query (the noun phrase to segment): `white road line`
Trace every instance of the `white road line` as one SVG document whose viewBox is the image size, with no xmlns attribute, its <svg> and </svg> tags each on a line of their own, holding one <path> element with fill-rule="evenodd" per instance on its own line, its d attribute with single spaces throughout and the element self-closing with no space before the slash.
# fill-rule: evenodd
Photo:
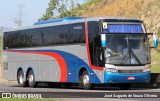
<svg viewBox="0 0 160 101">
<path fill-rule="evenodd" d="M 102 100 L 113 101 L 111 100 L 116 101 L 138 101 L 136 100 L 129 100 L 131 99 L 126 100 L 121 98 L 94 98 L 98 100 Z"/>
<path fill-rule="evenodd" d="M 111 91 L 112 90 L 104 90 L 106 91 L 102 90 L 83 90 L 77 89 L 79 90 L 74 89 L 72 90 L 66 90 L 66 91 L 79 92 L 115 92 L 115 90 Z M 124 91 L 123 89 L 122 93 Z"/>
</svg>

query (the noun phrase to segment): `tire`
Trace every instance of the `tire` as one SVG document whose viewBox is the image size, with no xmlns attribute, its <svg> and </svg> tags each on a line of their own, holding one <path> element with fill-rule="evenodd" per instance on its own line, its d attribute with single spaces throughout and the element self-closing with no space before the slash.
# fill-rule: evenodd
<svg viewBox="0 0 160 101">
<path fill-rule="evenodd" d="M 29 87 L 32 87 L 33 88 L 37 86 L 37 82 L 35 81 L 35 77 L 32 70 L 30 70 L 27 77 Z"/>
<path fill-rule="evenodd" d="M 27 81 L 24 80 L 24 74 L 22 70 L 19 70 L 18 73 L 17 77 L 18 85 L 21 87 L 26 87 L 27 85 Z"/>
<path fill-rule="evenodd" d="M 85 71 L 87 70 L 83 71 L 82 75 L 80 77 L 80 83 L 82 84 L 80 84 L 83 88 L 83 89 L 87 90 L 95 88 L 93 87 L 94 85 L 89 82 L 89 76 L 87 71 Z"/>
<path fill-rule="evenodd" d="M 158 74 L 156 79 L 156 83 L 160 83 L 160 74 Z"/>
<path fill-rule="evenodd" d="M 158 73 L 151 73 L 151 76 L 149 86 L 153 88 L 159 88 L 160 86 L 160 74 Z"/>
<path fill-rule="evenodd" d="M 130 84 L 121 84 L 123 85 L 119 85 L 119 88 L 122 90 L 128 90 L 130 88 Z"/>
<path fill-rule="evenodd" d="M 159 88 L 160 86 L 160 74 L 157 74 L 156 79 L 152 86 L 156 88 Z"/>
</svg>

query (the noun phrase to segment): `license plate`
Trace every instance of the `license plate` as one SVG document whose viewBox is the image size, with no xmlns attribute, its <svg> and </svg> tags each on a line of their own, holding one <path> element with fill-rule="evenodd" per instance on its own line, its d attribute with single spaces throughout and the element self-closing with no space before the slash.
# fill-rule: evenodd
<svg viewBox="0 0 160 101">
<path fill-rule="evenodd" d="M 128 80 L 135 80 L 135 77 L 131 76 L 132 77 L 128 77 Z"/>
</svg>

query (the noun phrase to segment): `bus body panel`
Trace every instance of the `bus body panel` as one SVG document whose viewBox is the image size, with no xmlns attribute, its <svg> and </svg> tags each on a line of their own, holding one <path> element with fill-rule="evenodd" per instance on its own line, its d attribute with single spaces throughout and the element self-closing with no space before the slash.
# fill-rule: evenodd
<svg viewBox="0 0 160 101">
<path fill-rule="evenodd" d="M 9 62 L 7 63 L 11 65 L 8 66 L 9 74 L 10 74 L 7 79 L 10 80 L 17 80 L 17 72 L 20 67 L 22 68 L 24 73 L 26 74 L 28 69 L 29 68 L 30 68 L 34 71 L 35 79 L 36 81 L 53 82 L 60 82 L 61 73 L 60 66 L 56 59 L 48 55 L 45 55 L 45 52 L 49 53 L 53 53 L 54 52 L 60 54 L 64 59 L 66 63 L 67 73 L 67 78 L 66 82 L 73 82 L 78 83 L 79 77 L 79 75 L 78 75 L 81 68 L 81 67 L 85 67 L 88 70 L 89 74 L 93 73 L 98 75 L 90 75 L 91 77 L 90 81 L 93 83 L 102 83 L 103 81 L 103 72 L 99 71 L 93 70 L 91 70 L 87 63 L 88 62 L 87 55 L 85 48 L 87 46 L 83 45 L 66 45 L 64 46 L 54 46 L 39 48 L 31 48 L 15 49 L 17 50 L 11 49 L 12 50 L 9 49 L 5 51 L 4 52 L 4 56 L 6 56 L 8 60 L 4 61 L 5 62 Z M 61 61 L 61 58 L 59 58 L 57 59 Z M 41 52 L 41 54 L 37 53 L 40 52 Z M 96 80 L 95 78 L 94 76 L 96 76 Z M 100 74 L 99 72 L 100 72 L 102 73 Z M 15 76 L 10 76 L 13 75 Z"/>
<path fill-rule="evenodd" d="M 104 79 L 104 83 L 149 83 L 150 79 L 150 72 L 145 72 L 138 74 L 125 74 L 113 73 L 104 71 L 104 77 L 105 75 Z M 136 79 L 134 80 L 128 80 L 128 77 L 133 77 Z"/>
</svg>

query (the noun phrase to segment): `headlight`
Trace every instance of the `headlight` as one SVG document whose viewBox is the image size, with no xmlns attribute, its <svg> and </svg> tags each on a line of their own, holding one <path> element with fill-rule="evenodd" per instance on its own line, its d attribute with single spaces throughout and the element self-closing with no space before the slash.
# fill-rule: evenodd
<svg viewBox="0 0 160 101">
<path fill-rule="evenodd" d="M 107 68 L 107 71 L 110 72 L 119 72 L 114 68 Z"/>
<path fill-rule="evenodd" d="M 145 68 L 144 67 L 143 72 L 147 72 L 150 71 L 150 68 Z"/>
</svg>

